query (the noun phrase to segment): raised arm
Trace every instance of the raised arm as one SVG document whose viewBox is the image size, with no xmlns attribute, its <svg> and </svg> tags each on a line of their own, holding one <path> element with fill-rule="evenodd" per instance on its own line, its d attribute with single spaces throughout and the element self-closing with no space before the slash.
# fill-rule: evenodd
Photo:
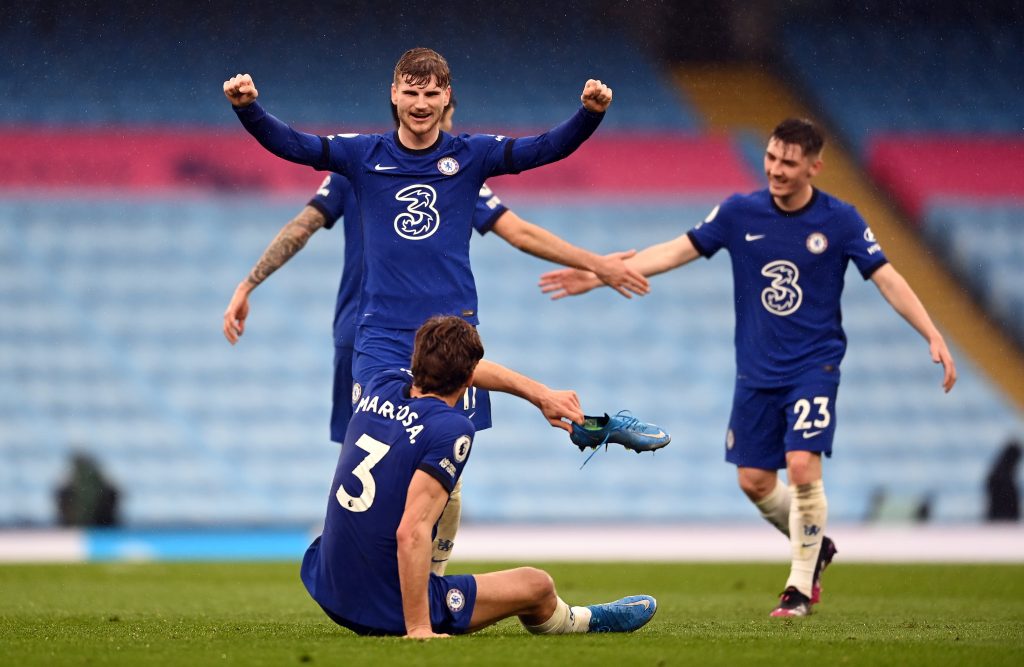
<svg viewBox="0 0 1024 667">
<path fill-rule="evenodd" d="M 645 277 L 622 261 L 634 255 L 636 251 L 628 251 L 601 256 L 574 245 L 545 229 L 526 221 L 511 211 L 507 209 L 493 225 L 493 231 L 510 244 L 522 251 L 545 260 L 591 272 L 600 280 L 627 298 L 631 298 L 630 291 L 641 296 L 649 293 L 649 284 Z"/>
<path fill-rule="evenodd" d="M 872 274 L 871 278 L 889 304 L 928 342 L 930 355 L 934 363 L 941 363 L 944 370 L 942 386 L 947 394 L 953 387 L 957 378 L 954 360 L 943 338 L 914 291 L 900 273 L 890 264 L 885 264 Z"/>
<path fill-rule="evenodd" d="M 507 393 L 523 398 L 538 407 L 552 426 L 571 432 L 571 425 L 562 419 L 582 424 L 584 417 L 576 392 L 569 390 L 553 390 L 542 384 L 517 372 L 485 359 L 479 362 L 474 374 L 474 385 L 480 388 Z"/>
<path fill-rule="evenodd" d="M 512 141 L 504 167 L 500 173 L 514 173 L 548 164 L 566 157 L 576 150 L 582 143 L 592 135 L 604 117 L 604 113 L 612 101 L 612 90 L 600 81 L 591 79 L 586 82 L 581 98 L 583 105 L 571 118 L 541 135 L 518 138 Z"/>
<path fill-rule="evenodd" d="M 239 74 L 224 82 L 223 86 L 225 95 L 245 128 L 254 138 L 270 152 L 284 159 L 319 169 L 327 169 L 327 155 L 326 140 L 319 136 L 296 131 L 275 117 L 267 113 L 256 101 L 258 94 L 251 76 L 247 74 Z"/>
<path fill-rule="evenodd" d="M 443 510 L 449 495 L 439 481 L 424 471 L 416 470 L 410 483 L 405 507 L 401 521 L 396 533 L 398 570 L 407 638 L 423 639 L 449 636 L 434 633 L 431 625 L 428 592 L 433 537 L 432 530 Z"/>
<path fill-rule="evenodd" d="M 224 314 L 223 331 L 226 338 L 233 346 L 244 333 L 245 324 L 249 311 L 248 297 L 253 290 L 305 246 L 309 238 L 327 223 L 324 215 L 314 207 L 308 205 L 283 227 L 261 256 L 247 278 L 238 285 Z"/>
<path fill-rule="evenodd" d="M 651 246 L 637 253 L 625 262 L 630 268 L 647 277 L 656 275 L 682 266 L 701 256 L 687 233 L 674 239 Z M 569 296 L 582 294 L 602 285 L 602 281 L 592 272 L 575 269 L 562 269 L 542 274 L 539 285 L 543 293 L 551 293 L 551 298 L 555 300 Z"/>
</svg>

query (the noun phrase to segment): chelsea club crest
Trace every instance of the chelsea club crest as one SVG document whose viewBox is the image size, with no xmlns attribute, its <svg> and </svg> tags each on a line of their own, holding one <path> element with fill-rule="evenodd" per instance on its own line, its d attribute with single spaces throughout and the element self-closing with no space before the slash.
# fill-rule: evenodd
<svg viewBox="0 0 1024 667">
<path fill-rule="evenodd" d="M 452 588 L 447 592 L 446 601 L 448 608 L 453 612 L 459 612 L 465 607 L 466 601 L 464 593 L 460 590 L 456 588 Z"/>
<path fill-rule="evenodd" d="M 826 236 L 819 232 L 814 232 L 807 237 L 806 242 L 806 246 L 809 251 L 814 254 L 821 254 L 828 248 L 828 240 Z"/>
<path fill-rule="evenodd" d="M 457 173 L 460 169 L 460 165 L 454 157 L 449 156 L 443 158 L 438 161 L 437 166 L 438 170 L 444 175 L 451 176 Z"/>
</svg>

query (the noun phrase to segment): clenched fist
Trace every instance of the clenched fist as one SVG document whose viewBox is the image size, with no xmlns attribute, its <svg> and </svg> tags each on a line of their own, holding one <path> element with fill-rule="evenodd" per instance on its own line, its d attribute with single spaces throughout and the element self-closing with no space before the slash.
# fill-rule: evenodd
<svg viewBox="0 0 1024 667">
<path fill-rule="evenodd" d="M 605 112 L 612 100 L 612 89 L 598 80 L 590 79 L 586 83 L 581 96 L 581 102 L 586 109 L 593 112 Z"/>
<path fill-rule="evenodd" d="M 258 96 L 258 92 L 250 75 L 248 74 L 238 74 L 224 82 L 223 87 L 224 93 L 233 106 L 240 107 L 245 107 L 255 101 Z"/>
</svg>

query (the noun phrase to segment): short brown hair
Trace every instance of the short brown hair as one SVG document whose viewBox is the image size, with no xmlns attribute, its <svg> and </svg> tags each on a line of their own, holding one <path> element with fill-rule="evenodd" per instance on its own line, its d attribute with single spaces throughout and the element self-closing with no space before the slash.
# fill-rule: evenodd
<svg viewBox="0 0 1024 667">
<path fill-rule="evenodd" d="M 483 345 L 475 328 L 464 320 L 454 316 L 435 316 L 425 322 L 416 333 L 412 361 L 413 383 L 420 391 L 446 396 L 452 394 L 467 382 L 484 353 Z"/>
<path fill-rule="evenodd" d="M 449 66 L 445 58 L 438 53 L 428 48 L 417 47 L 409 50 L 400 58 L 395 67 L 394 74 L 394 81 L 396 85 L 402 82 L 417 86 L 425 86 L 430 84 L 431 77 L 435 77 L 438 87 L 447 88 L 451 82 L 451 76 Z"/>
<path fill-rule="evenodd" d="M 824 137 L 811 120 L 799 118 L 788 118 L 780 123 L 772 132 L 771 137 L 785 144 L 792 144 L 800 146 L 805 157 L 819 155 L 824 147 Z"/>
</svg>

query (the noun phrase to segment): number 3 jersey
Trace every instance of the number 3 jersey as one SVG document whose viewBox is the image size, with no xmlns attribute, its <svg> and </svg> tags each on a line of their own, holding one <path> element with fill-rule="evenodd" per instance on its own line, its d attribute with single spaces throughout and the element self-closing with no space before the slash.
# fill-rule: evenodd
<svg viewBox="0 0 1024 667">
<path fill-rule="evenodd" d="M 465 416 L 436 397 L 410 398 L 411 376 L 403 371 L 384 371 L 369 384 L 355 407 L 333 479 L 323 533 L 309 548 L 302 562 L 301 577 L 309 593 L 324 609 L 347 620 L 371 627 L 404 629 L 403 608 L 399 583 L 396 532 L 403 515 L 409 485 L 416 471 L 425 471 L 450 494 L 468 459 L 474 435 L 473 425 Z"/>
<path fill-rule="evenodd" d="M 544 134 L 518 138 L 481 134 L 451 135 L 441 131 L 433 146 L 411 150 L 400 143 L 397 130 L 386 134 L 343 134 L 320 136 L 297 132 L 269 114 L 256 102 L 234 110 L 245 128 L 269 150 L 282 158 L 341 174 L 351 182 L 358 201 L 364 241 L 364 273 L 357 325 L 414 330 L 432 315 L 456 315 L 478 325 L 476 288 L 468 256 L 474 210 L 481 188 L 488 177 L 537 168 L 568 156 L 592 134 L 605 115 L 580 108 L 572 117 Z"/>
<path fill-rule="evenodd" d="M 840 301 L 846 270 L 851 259 L 866 280 L 887 261 L 873 234 L 854 207 L 816 189 L 808 205 L 790 213 L 778 208 L 767 189 L 746 195 L 734 195 L 713 210 L 706 219 L 687 233 L 699 252 L 709 258 L 723 247 L 729 252 L 732 263 L 736 323 L 735 340 L 738 383 L 753 387 L 774 387 L 788 384 L 807 373 L 831 373 L 838 382 L 839 366 L 846 350 L 846 337 L 841 325 Z"/>
<path fill-rule="evenodd" d="M 337 295 L 334 323 L 334 339 L 336 347 L 354 347 L 358 317 L 357 310 L 363 274 L 363 234 L 358 202 L 351 184 L 344 176 L 333 172 L 325 178 L 308 205 L 316 209 L 325 217 L 325 229 L 331 229 L 339 219 L 343 219 L 344 237 L 344 264 Z M 472 227 L 481 235 L 487 234 L 507 209 L 496 194 L 485 183 L 479 191 L 472 219 Z"/>
</svg>

